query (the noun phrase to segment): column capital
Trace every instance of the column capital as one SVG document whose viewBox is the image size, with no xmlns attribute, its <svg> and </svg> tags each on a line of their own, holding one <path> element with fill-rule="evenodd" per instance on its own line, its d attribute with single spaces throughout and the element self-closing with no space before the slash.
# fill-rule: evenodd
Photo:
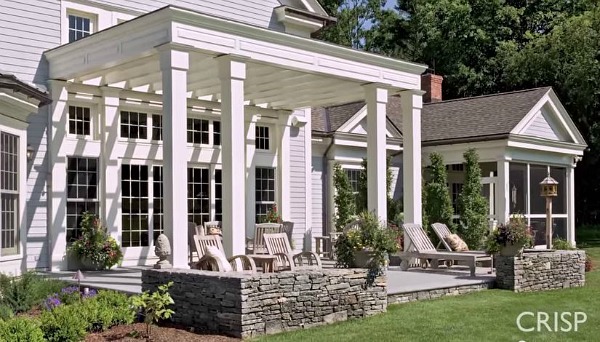
<svg viewBox="0 0 600 342">
<path fill-rule="evenodd" d="M 246 63 L 249 59 L 245 57 L 228 54 L 226 55 L 222 55 L 215 58 L 218 63 L 219 67 L 219 75 L 220 79 L 229 79 L 246 80 Z"/>
<path fill-rule="evenodd" d="M 171 44 L 166 44 L 160 46 L 156 48 L 159 52 L 160 56 L 160 66 L 161 70 L 166 70 L 173 69 L 182 70 L 186 71 L 189 70 L 189 48 L 184 47 Z"/>
<path fill-rule="evenodd" d="M 426 92 L 426 91 L 418 89 L 406 89 L 398 92 L 401 96 L 405 95 L 410 96 L 410 95 L 419 96 L 423 96 Z"/>
<path fill-rule="evenodd" d="M 66 101 L 68 96 L 68 94 L 66 90 L 67 82 L 68 81 L 62 80 L 58 80 L 54 79 L 48 81 L 49 88 L 50 94 L 53 100 L 61 100 Z"/>
<path fill-rule="evenodd" d="M 102 93 L 104 100 L 104 104 L 107 105 L 118 106 L 119 104 L 119 98 L 121 91 L 121 89 L 112 87 L 105 86 L 101 86 L 100 89 Z"/>
<path fill-rule="evenodd" d="M 378 103 L 388 103 L 388 90 L 389 86 L 379 83 L 369 83 L 363 85 L 366 97 L 367 102 L 371 101 L 372 97 Z"/>
</svg>

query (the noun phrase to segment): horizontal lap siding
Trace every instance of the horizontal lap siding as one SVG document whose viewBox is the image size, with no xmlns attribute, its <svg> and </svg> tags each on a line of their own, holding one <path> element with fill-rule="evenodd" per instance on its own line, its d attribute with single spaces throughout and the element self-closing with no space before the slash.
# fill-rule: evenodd
<svg viewBox="0 0 600 342">
<path fill-rule="evenodd" d="M 552 140 L 560 140 L 560 139 L 549 123 L 541 112 L 536 115 L 536 116 L 530 126 L 529 126 L 524 134 L 539 137 Z"/>
<path fill-rule="evenodd" d="M 306 164 L 307 158 L 305 154 L 305 128 L 291 128 L 290 149 L 290 209 L 291 219 L 294 223 L 293 237 L 295 249 L 302 249 L 304 242 L 304 236 L 306 229 Z M 298 116 L 304 116 L 304 112 L 301 111 L 294 113 Z"/>
<path fill-rule="evenodd" d="M 47 1 L 41 0 L 32 1 L 24 0 L 0 0 L 0 67 L 1 71 L 13 74 L 23 81 L 45 88 L 48 74 L 47 64 L 42 61 L 42 55 L 45 50 L 53 48 L 60 44 L 60 1 L 51 0 Z M 46 161 L 47 141 L 46 129 L 48 120 L 46 108 L 41 108 L 38 113 L 33 113 L 29 116 L 28 139 L 27 144 L 35 150 L 35 159 L 27 165 L 28 178 L 27 184 L 26 253 L 26 263 L 28 268 L 48 268 L 47 233 L 47 165 Z"/>
</svg>

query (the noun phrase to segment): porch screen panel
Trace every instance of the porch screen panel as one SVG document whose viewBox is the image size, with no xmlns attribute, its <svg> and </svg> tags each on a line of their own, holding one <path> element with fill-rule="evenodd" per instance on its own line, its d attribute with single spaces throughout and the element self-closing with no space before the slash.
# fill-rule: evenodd
<svg viewBox="0 0 600 342">
<path fill-rule="evenodd" d="M 18 178 L 19 160 L 18 156 L 19 146 L 19 140 L 18 136 L 1 132 L 0 135 L 0 236 L 1 255 L 5 256 L 8 255 L 18 254 L 19 239 L 18 186 Z"/>
<path fill-rule="evenodd" d="M 527 164 L 511 163 L 509 165 L 509 180 L 510 202 L 509 213 L 514 213 L 527 214 L 527 199 L 528 195 L 527 190 Z"/>
<path fill-rule="evenodd" d="M 98 163 L 96 158 L 72 157 L 67 157 L 67 219 L 66 232 L 67 244 L 77 239 L 81 236 L 81 231 L 80 226 L 83 213 L 88 212 L 98 214 Z"/>
<path fill-rule="evenodd" d="M 275 203 L 275 168 L 269 168 L 257 167 L 255 174 L 255 190 L 256 212 L 256 222 L 262 222 L 266 216 L 268 211 Z"/>
<path fill-rule="evenodd" d="M 148 171 L 149 167 L 146 165 L 122 165 L 122 243 L 123 247 L 136 247 L 149 246 L 149 235 L 148 212 L 149 208 L 148 183 Z"/>
<path fill-rule="evenodd" d="M 204 222 L 210 220 L 210 185 L 209 168 L 188 168 L 188 222 L 193 222 L 197 225 L 200 225 Z"/>
<path fill-rule="evenodd" d="M 163 166 L 154 166 L 153 169 L 153 231 L 153 241 L 155 241 L 160 234 L 164 233 L 164 222 L 163 199 L 164 194 L 163 189 Z"/>
</svg>

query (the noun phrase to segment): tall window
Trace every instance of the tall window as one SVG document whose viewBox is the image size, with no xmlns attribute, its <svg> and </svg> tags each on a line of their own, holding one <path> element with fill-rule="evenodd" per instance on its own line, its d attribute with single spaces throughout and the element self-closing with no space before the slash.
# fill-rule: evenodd
<svg viewBox="0 0 600 342">
<path fill-rule="evenodd" d="M 162 136 L 163 128 L 162 121 L 162 117 L 163 116 L 154 114 L 153 116 L 152 114 L 152 140 L 158 141 L 162 141 Z"/>
<path fill-rule="evenodd" d="M 458 200 L 463 188 L 463 184 L 461 183 L 451 183 L 451 196 L 454 215 L 458 215 L 459 214 L 458 207 Z"/>
<path fill-rule="evenodd" d="M 12 255 L 18 253 L 19 239 L 18 186 L 18 178 L 19 160 L 18 156 L 19 148 L 19 137 L 14 135 L 5 133 L 0 133 L 0 225 L 1 255 Z"/>
<path fill-rule="evenodd" d="M 148 208 L 149 207 L 148 182 L 148 166 L 144 165 L 122 165 L 122 243 L 123 247 L 134 247 L 149 246 L 149 241 Z"/>
<path fill-rule="evenodd" d="M 188 221 L 193 222 L 199 225 L 206 221 L 210 221 L 210 185 L 209 168 L 188 168 Z"/>
<path fill-rule="evenodd" d="M 69 43 L 80 39 L 88 36 L 92 33 L 93 27 L 93 22 L 90 17 L 74 15 L 68 15 L 69 27 Z"/>
<path fill-rule="evenodd" d="M 121 111 L 120 119 L 121 127 L 121 137 L 125 138 L 136 139 L 147 139 L 147 114 L 143 113 L 134 112 L 126 111 Z"/>
<path fill-rule="evenodd" d="M 81 234 L 80 226 L 83 213 L 85 212 L 98 213 L 98 163 L 96 158 L 70 157 L 67 160 L 67 214 L 66 237 L 68 243 L 73 241 L 79 238 Z"/>
<path fill-rule="evenodd" d="M 209 144 L 209 121 L 203 119 L 187 118 L 187 142 L 197 144 Z"/>
<path fill-rule="evenodd" d="M 275 168 L 267 168 L 257 167 L 256 170 L 255 186 L 256 216 L 256 221 L 261 222 L 262 218 L 265 217 L 268 211 L 275 202 Z"/>
<path fill-rule="evenodd" d="M 344 169 L 350 182 L 350 184 L 354 193 L 357 194 L 358 192 L 358 187 L 360 176 L 361 170 L 357 169 Z"/>
<path fill-rule="evenodd" d="M 215 220 L 220 221 L 222 220 L 222 170 L 216 169 L 215 172 Z"/>
<path fill-rule="evenodd" d="M 256 145 L 256 149 L 261 150 L 270 150 L 270 146 L 269 127 L 263 126 L 259 126 L 257 125 L 255 129 L 255 133 L 256 135 L 255 139 Z"/>
<path fill-rule="evenodd" d="M 164 233 L 164 222 L 163 199 L 164 195 L 163 188 L 163 166 L 154 166 L 153 169 L 153 234 L 153 238 L 155 242 L 157 238 L 161 233 Z"/>
<path fill-rule="evenodd" d="M 218 146 L 222 145 L 221 144 L 221 126 L 220 121 L 213 121 L 213 145 Z"/>
<path fill-rule="evenodd" d="M 91 116 L 89 107 L 69 106 L 69 133 L 76 135 L 85 135 L 87 136 L 91 134 Z"/>
</svg>

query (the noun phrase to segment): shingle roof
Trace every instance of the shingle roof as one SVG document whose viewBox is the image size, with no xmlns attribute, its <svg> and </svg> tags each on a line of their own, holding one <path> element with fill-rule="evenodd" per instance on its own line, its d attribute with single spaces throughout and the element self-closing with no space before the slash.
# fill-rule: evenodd
<svg viewBox="0 0 600 342">
<path fill-rule="evenodd" d="M 51 102 L 51 100 L 47 92 L 43 91 L 32 85 L 24 82 L 17 78 L 14 74 L 4 71 L 0 70 L 0 88 L 11 89 L 11 90 L 20 92 L 30 97 L 32 97 L 40 101 L 40 107 Z"/>
<path fill-rule="evenodd" d="M 474 139 L 507 134 L 522 120 L 531 109 L 551 88 L 543 87 L 512 92 L 495 94 L 452 100 L 424 104 L 422 112 L 422 142 L 438 142 L 463 139 Z M 334 132 L 360 110 L 365 105 L 364 101 L 344 105 L 326 108 L 317 108 L 312 111 L 313 130 L 323 132 Z M 387 111 L 389 120 L 402 132 L 402 118 L 400 97 L 393 96 L 388 99 Z"/>
</svg>

